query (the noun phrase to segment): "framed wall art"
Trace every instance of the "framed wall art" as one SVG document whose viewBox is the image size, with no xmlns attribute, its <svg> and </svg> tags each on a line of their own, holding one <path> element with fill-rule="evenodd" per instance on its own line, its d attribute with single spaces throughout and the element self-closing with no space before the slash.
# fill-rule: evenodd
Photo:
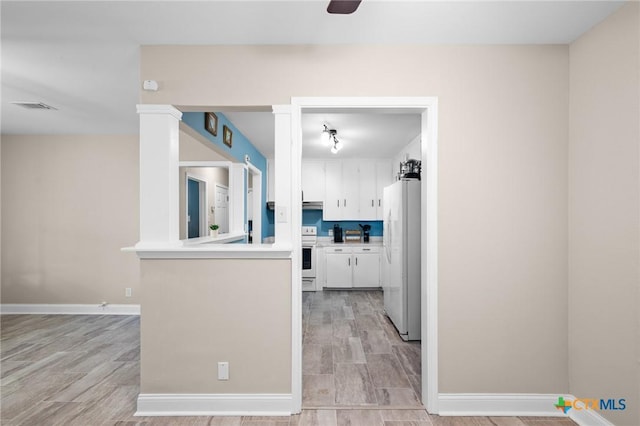
<svg viewBox="0 0 640 426">
<path fill-rule="evenodd" d="M 231 148 L 232 146 L 232 130 L 224 124 L 223 129 L 223 140 L 224 144 Z"/>
<path fill-rule="evenodd" d="M 206 112 L 205 115 L 205 128 L 208 132 L 214 136 L 217 136 L 218 120 L 218 118 L 216 114 L 212 112 Z"/>
</svg>

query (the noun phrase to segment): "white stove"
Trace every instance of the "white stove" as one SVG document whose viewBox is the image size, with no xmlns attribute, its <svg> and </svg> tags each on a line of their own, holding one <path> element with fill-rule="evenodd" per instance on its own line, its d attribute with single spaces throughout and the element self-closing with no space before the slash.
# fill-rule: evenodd
<svg viewBox="0 0 640 426">
<path fill-rule="evenodd" d="M 302 291 L 316 291 L 316 255 L 317 233 L 317 227 L 313 226 L 303 226 L 301 236 L 302 234 Z"/>
<path fill-rule="evenodd" d="M 302 246 L 311 246 L 312 244 L 314 247 L 317 243 L 317 227 L 313 226 L 302 226 Z"/>
</svg>

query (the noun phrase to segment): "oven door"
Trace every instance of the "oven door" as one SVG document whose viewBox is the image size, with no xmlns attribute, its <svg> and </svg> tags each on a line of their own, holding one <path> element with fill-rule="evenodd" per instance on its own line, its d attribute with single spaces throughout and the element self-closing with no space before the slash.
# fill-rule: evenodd
<svg viewBox="0 0 640 426">
<path fill-rule="evenodd" d="M 315 255 L 315 246 L 302 246 L 302 277 L 307 278 L 316 278 L 315 265 L 316 260 Z"/>
</svg>

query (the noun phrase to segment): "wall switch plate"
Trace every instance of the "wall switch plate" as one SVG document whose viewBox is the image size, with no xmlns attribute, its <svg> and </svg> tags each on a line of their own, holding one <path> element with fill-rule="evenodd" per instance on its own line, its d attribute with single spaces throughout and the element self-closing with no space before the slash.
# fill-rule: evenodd
<svg viewBox="0 0 640 426">
<path fill-rule="evenodd" d="M 229 380 L 229 363 L 227 362 L 218 362 L 218 380 Z"/>
<path fill-rule="evenodd" d="M 328 229 L 328 235 L 329 237 L 333 237 L 333 229 Z"/>
<path fill-rule="evenodd" d="M 276 206 L 276 221 L 279 223 L 287 223 L 288 221 L 288 214 L 287 207 L 285 206 Z"/>
<path fill-rule="evenodd" d="M 132 288 L 125 288 L 125 297 L 132 297 Z"/>
</svg>

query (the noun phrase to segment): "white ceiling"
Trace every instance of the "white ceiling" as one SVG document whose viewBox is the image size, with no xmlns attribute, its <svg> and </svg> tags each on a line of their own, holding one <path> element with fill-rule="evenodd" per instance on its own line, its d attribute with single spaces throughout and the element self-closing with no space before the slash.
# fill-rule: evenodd
<svg viewBox="0 0 640 426">
<path fill-rule="evenodd" d="M 25 133 L 45 134 L 58 133 L 137 133 L 138 118 L 135 112 L 139 89 L 139 46 L 147 44 L 334 44 L 349 43 L 522 44 L 566 44 L 574 40 L 621 6 L 622 1 L 523 1 L 398 1 L 364 0 L 355 14 L 346 16 L 329 15 L 325 11 L 328 0 L 262 1 L 51 1 L 4 1 L 0 2 L 2 49 L 2 92 L 1 131 L 8 134 Z M 40 101 L 59 109 L 55 111 L 27 110 L 9 103 L 13 101 Z M 258 129 L 245 128 L 229 114 L 236 125 L 250 138 L 252 133 L 266 133 Z M 346 124 L 337 130 L 341 133 L 352 127 Z"/>
<path fill-rule="evenodd" d="M 302 115 L 302 129 L 303 139 L 302 154 L 303 158 L 335 158 L 336 155 L 340 158 L 392 158 L 404 147 L 420 134 L 420 127 L 421 119 L 419 114 L 367 113 L 311 113 Z M 336 154 L 330 152 L 331 145 L 325 145 L 321 138 L 321 132 L 325 123 L 327 127 L 337 131 L 336 137 L 343 144 L 343 148 Z"/>
<path fill-rule="evenodd" d="M 330 151 L 330 145 L 325 145 L 321 139 L 323 124 L 337 131 L 336 137 L 344 144 L 337 157 L 341 158 L 391 158 L 420 134 L 420 114 L 396 113 L 389 111 L 374 110 L 370 112 L 347 113 L 336 111 L 331 111 L 324 113 L 302 113 L 302 134 L 303 138 L 302 153 L 303 158 L 337 158 Z M 274 140 L 274 119 L 272 113 L 258 112 L 228 112 L 224 115 L 230 119 L 255 146 L 268 158 L 273 158 Z"/>
</svg>

